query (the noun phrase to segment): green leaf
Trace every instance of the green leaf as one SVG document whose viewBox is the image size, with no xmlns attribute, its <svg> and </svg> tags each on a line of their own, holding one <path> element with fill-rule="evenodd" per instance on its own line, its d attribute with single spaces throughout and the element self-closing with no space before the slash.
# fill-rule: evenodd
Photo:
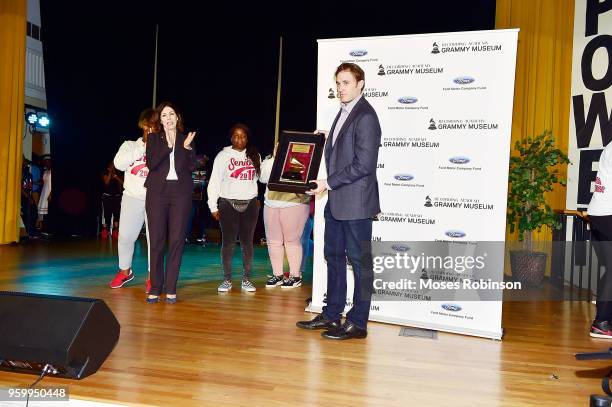
<svg viewBox="0 0 612 407">
<path fill-rule="evenodd" d="M 553 167 L 562 164 L 569 164 L 570 160 L 565 153 L 555 147 L 555 138 L 550 130 L 544 130 L 541 134 L 515 141 L 515 153 L 510 158 L 507 220 L 511 233 L 518 228 L 520 241 L 528 234 L 546 225 L 557 230 L 560 226 L 553 211 L 548 205 L 543 194 L 553 190 L 555 184 L 566 185 L 566 180 L 560 178 L 558 169 Z"/>
</svg>

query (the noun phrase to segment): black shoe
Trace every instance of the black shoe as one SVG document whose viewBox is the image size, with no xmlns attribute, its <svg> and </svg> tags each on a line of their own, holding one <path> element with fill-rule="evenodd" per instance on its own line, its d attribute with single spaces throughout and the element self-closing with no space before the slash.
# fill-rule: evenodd
<svg viewBox="0 0 612 407">
<path fill-rule="evenodd" d="M 341 340 L 354 339 L 362 339 L 367 337 L 367 330 L 358 327 L 351 322 L 347 321 L 340 328 L 336 329 L 331 329 L 326 331 L 321 334 L 321 336 L 330 339 Z"/>
<path fill-rule="evenodd" d="M 322 314 L 321 314 L 309 321 L 300 321 L 296 323 L 296 326 L 303 329 L 313 330 L 317 329 L 321 329 L 332 330 L 341 328 L 341 320 L 333 321 L 329 321 L 324 318 Z"/>
<path fill-rule="evenodd" d="M 281 276 L 273 276 L 268 279 L 266 283 L 266 288 L 273 288 L 277 286 L 279 286 L 283 284 L 284 279 L 283 275 L 279 275 Z"/>
<path fill-rule="evenodd" d="M 299 277 L 297 277 L 292 276 L 287 279 L 285 279 L 282 283 L 281 288 L 293 288 L 300 287 L 302 279 Z"/>
</svg>

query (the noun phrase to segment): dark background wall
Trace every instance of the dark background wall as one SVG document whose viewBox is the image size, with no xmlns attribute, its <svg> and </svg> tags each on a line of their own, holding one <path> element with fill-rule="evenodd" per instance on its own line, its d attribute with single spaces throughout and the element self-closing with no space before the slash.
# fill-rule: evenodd
<svg viewBox="0 0 612 407">
<path fill-rule="evenodd" d="M 264 155 L 270 152 L 273 145 L 279 36 L 284 36 L 281 129 L 314 130 L 316 113 L 317 39 L 493 29 L 495 18 L 495 0 L 446 1 L 344 2 L 337 1 L 243 2 L 239 1 L 210 3 L 187 1 L 135 1 L 92 3 L 41 0 L 41 7 L 48 111 L 53 121 L 51 146 L 54 163 L 52 208 L 55 234 L 91 235 L 95 233 L 102 171 L 114 155 L 123 140 L 138 138 L 137 119 L 140 111 L 152 105 L 155 24 L 159 24 L 158 83 L 157 101 L 169 100 L 177 104 L 184 114 L 188 130 L 197 130 L 196 149 L 212 158 L 221 148 L 230 143 L 226 133 L 233 123 L 244 122 L 252 128 L 254 141 Z"/>
</svg>

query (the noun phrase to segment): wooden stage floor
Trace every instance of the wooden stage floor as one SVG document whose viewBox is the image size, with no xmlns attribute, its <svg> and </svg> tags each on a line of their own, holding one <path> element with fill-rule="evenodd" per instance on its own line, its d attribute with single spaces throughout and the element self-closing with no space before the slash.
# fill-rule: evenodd
<svg viewBox="0 0 612 407">
<path fill-rule="evenodd" d="M 399 326 L 376 323 L 369 325 L 368 339 L 343 342 L 325 340 L 316 332 L 306 332 L 295 327 L 296 320 L 312 318 L 312 314 L 304 312 L 305 300 L 310 294 L 310 285 L 293 290 L 265 289 L 263 283 L 269 271 L 266 247 L 257 247 L 253 274 L 258 290 L 255 294 L 242 294 L 239 289 L 225 295 L 215 292 L 221 272 L 218 246 L 188 247 L 185 254 L 176 305 L 145 304 L 143 291 L 146 266 L 146 249 L 137 247 L 135 266 L 136 277 L 130 285 L 115 291 L 106 287 L 116 268 L 114 242 L 81 241 L 45 242 L 0 247 L 0 290 L 8 290 L 102 298 L 114 312 L 122 327 L 119 343 L 99 372 L 81 381 L 46 378 L 42 385 L 69 385 L 71 397 L 110 403 L 179 406 L 439 406 L 587 406 L 589 393 L 601 394 L 600 381 L 610 363 L 604 361 L 576 362 L 573 353 L 608 349 L 612 342 L 590 338 L 587 332 L 595 306 L 584 302 L 511 302 L 504 304 L 505 339 L 499 341 L 442 333 L 434 340 L 398 336 Z M 31 384 L 35 376 L 0 373 L 0 386 L 22 386 Z"/>
</svg>

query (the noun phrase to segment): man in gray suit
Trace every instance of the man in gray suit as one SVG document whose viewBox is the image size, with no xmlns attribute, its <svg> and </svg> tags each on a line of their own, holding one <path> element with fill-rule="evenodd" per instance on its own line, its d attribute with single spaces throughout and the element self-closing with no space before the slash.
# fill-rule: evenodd
<svg viewBox="0 0 612 407">
<path fill-rule="evenodd" d="M 362 95 L 365 82 L 364 72 L 357 64 L 343 63 L 337 69 L 335 75 L 338 96 L 341 102 L 341 108 L 335 119 L 328 137 L 324 151 L 328 178 L 316 181 L 317 188 L 307 192 L 314 195 L 328 190 L 328 201 L 324 211 L 325 222 L 324 253 L 327 264 L 327 305 L 323 307 L 323 313 L 310 321 L 299 321 L 296 326 L 306 329 L 326 329 L 321 336 L 332 339 L 366 338 L 371 297 L 371 264 L 362 260 L 362 243 L 372 241 L 372 217 L 380 212 L 378 187 L 376 175 L 378 153 L 381 137 L 381 129 L 376 112 Z M 346 292 L 347 256 L 353 270 L 355 283 L 352 308 L 347 314 L 345 323 L 341 325 L 341 314 L 345 308 Z"/>
</svg>

